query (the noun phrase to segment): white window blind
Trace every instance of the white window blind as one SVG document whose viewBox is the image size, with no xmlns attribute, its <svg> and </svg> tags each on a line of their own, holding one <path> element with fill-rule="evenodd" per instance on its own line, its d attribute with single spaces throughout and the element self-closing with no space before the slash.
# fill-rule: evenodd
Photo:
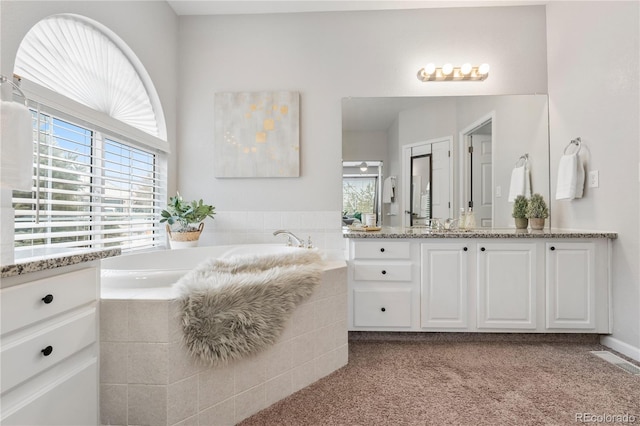
<svg viewBox="0 0 640 426">
<path fill-rule="evenodd" d="M 159 164 L 159 154 L 146 151 L 119 141 L 117 136 L 96 129 L 85 123 L 80 124 L 58 117 L 54 114 L 32 110 L 34 135 L 34 186 L 31 192 L 13 191 L 13 201 L 15 212 L 15 242 L 16 252 L 39 246 L 51 248 L 98 248 L 119 247 L 124 251 L 148 248 L 164 244 L 158 221 L 161 201 L 164 197 L 166 179 Z"/>
</svg>

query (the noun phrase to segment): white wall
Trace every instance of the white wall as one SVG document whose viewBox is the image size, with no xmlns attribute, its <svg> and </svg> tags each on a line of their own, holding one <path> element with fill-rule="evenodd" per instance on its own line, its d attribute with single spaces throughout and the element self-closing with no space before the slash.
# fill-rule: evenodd
<svg viewBox="0 0 640 426">
<path fill-rule="evenodd" d="M 202 197 L 214 204 L 219 211 L 327 211 L 336 213 L 335 233 L 340 233 L 342 136 L 341 125 L 341 99 L 350 96 L 407 96 L 477 94 L 546 93 L 545 7 L 496 7 L 362 12 L 180 17 L 179 56 L 180 92 L 178 100 L 178 188 L 185 197 Z M 211 172 L 213 135 L 212 122 L 214 93 L 224 91 L 261 91 L 266 90 L 295 90 L 301 92 L 301 174 L 299 178 L 275 179 L 216 179 Z M 458 64 L 466 62 L 491 64 L 491 75 L 486 81 L 478 83 L 422 83 L 416 77 L 417 70 L 430 61 L 440 64 L 448 61 Z M 222 226 L 215 220 L 210 232 L 215 232 Z"/>
<path fill-rule="evenodd" d="M 583 199 L 571 201 L 552 201 L 551 208 L 554 226 L 566 228 L 618 231 L 619 237 L 613 244 L 613 336 L 602 342 L 640 361 L 640 354 L 639 189 L 638 174 L 640 133 L 639 128 L 640 106 L 639 95 L 640 53 L 639 32 L 640 7 L 638 1 L 624 2 L 553 2 L 547 6 L 548 73 L 549 77 L 551 162 L 552 193 L 554 193 L 559 159 L 565 146 L 575 137 L 581 137 L 588 170 L 599 170 L 600 188 L 586 188 Z"/>
<path fill-rule="evenodd" d="M 342 161 L 365 161 L 369 160 L 376 161 L 383 161 L 386 169 L 388 159 L 387 152 L 387 132 L 383 131 L 346 131 L 342 133 L 343 144 L 342 145 Z M 385 175 L 387 174 L 385 169 Z"/>
</svg>

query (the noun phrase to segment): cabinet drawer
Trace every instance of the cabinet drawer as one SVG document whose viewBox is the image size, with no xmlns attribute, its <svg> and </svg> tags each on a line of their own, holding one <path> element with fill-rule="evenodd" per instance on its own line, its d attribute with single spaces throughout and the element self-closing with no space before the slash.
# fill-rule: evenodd
<svg viewBox="0 0 640 426">
<path fill-rule="evenodd" d="M 353 268 L 354 280 L 359 281 L 412 281 L 412 266 L 411 262 L 394 262 L 390 264 L 376 263 L 375 264 L 369 263 L 354 262 Z"/>
<path fill-rule="evenodd" d="M 4 344 L 0 353 L 0 391 L 3 392 L 50 367 L 96 341 L 96 309 L 93 307 L 63 321 L 58 322 L 25 338 L 17 340 L 8 344 Z M 49 354 L 47 348 L 51 350 Z"/>
<path fill-rule="evenodd" d="M 65 377 L 37 393 L 35 397 L 19 407 L 3 407 L 2 426 L 17 425 L 86 425 L 98 424 L 98 400 L 96 396 L 97 374 L 97 359 L 92 359 L 91 361 L 75 370 L 73 374 Z"/>
<path fill-rule="evenodd" d="M 88 268 L 80 270 L 30 282 L 1 290 L 1 317 L 0 332 L 3 334 L 42 320 L 90 302 L 97 299 L 97 268 Z"/>
<path fill-rule="evenodd" d="M 353 303 L 354 327 L 411 327 L 411 289 L 379 289 L 373 290 L 355 289 L 353 292 Z"/>
<path fill-rule="evenodd" d="M 411 252 L 411 245 L 407 242 L 392 242 L 382 239 L 378 242 L 355 242 L 353 246 L 353 259 L 409 259 Z"/>
</svg>

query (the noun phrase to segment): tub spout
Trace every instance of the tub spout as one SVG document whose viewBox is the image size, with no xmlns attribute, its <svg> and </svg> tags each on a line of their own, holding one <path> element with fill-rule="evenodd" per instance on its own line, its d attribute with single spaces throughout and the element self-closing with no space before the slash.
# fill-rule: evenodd
<svg viewBox="0 0 640 426">
<path fill-rule="evenodd" d="M 287 245 L 289 246 L 304 247 L 304 243 L 301 239 L 296 236 L 291 232 L 286 230 L 277 230 L 272 234 L 275 236 L 282 234 L 287 235 L 288 237 Z"/>
</svg>

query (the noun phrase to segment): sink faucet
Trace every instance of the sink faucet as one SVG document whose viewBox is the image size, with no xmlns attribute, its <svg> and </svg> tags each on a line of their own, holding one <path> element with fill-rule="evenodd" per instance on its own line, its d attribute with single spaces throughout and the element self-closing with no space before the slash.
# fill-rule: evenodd
<svg viewBox="0 0 640 426">
<path fill-rule="evenodd" d="M 304 247 L 304 243 L 301 239 L 296 236 L 291 232 L 286 230 L 277 230 L 272 234 L 275 236 L 282 234 L 287 235 L 288 237 L 288 241 L 286 245 L 291 246 L 295 243 L 296 248 L 297 247 Z"/>
</svg>

